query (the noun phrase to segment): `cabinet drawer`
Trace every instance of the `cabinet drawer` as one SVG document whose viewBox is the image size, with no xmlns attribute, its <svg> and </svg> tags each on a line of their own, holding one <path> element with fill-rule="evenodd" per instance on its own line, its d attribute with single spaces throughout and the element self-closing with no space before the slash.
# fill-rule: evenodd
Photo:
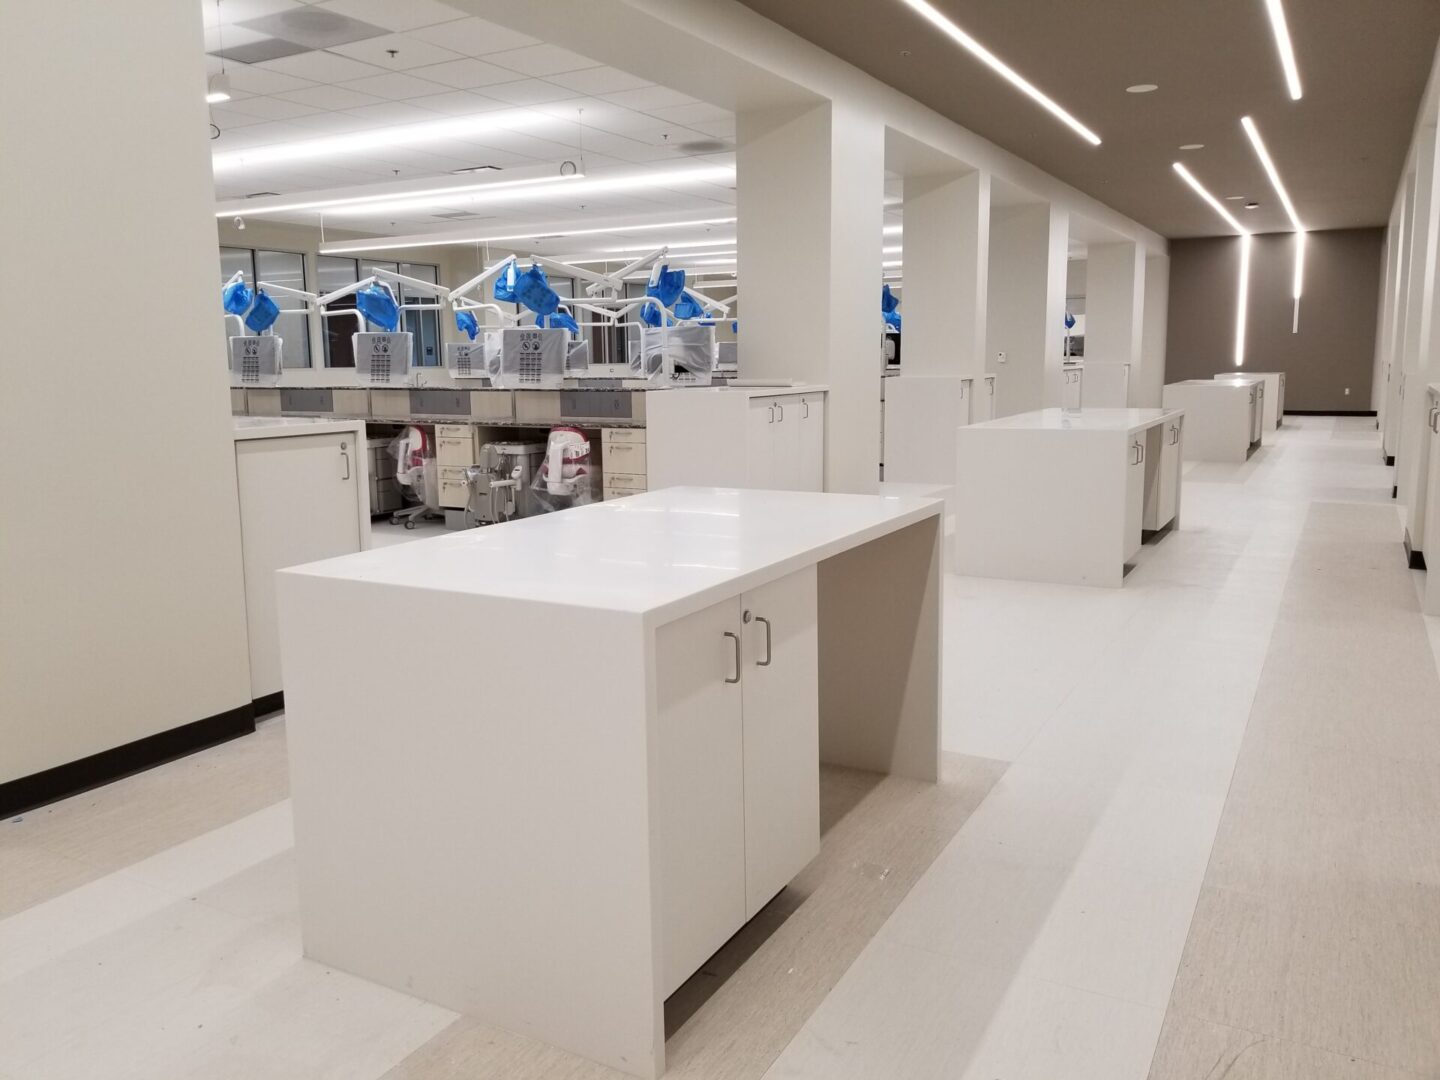
<svg viewBox="0 0 1440 1080">
<path fill-rule="evenodd" d="M 462 467 L 476 464 L 477 458 L 475 439 L 473 435 L 467 435 L 463 437 L 443 436 L 437 437 L 437 465 L 442 466 Z"/>
<path fill-rule="evenodd" d="M 607 450 L 613 444 L 639 444 L 643 446 L 646 441 L 646 430 L 642 428 L 616 428 L 612 427 L 602 429 L 602 444 Z"/>
<path fill-rule="evenodd" d="M 467 470 L 462 467 L 438 467 L 438 486 L 439 504 L 442 508 L 461 509 L 468 505 L 469 487 L 466 475 Z"/>
<path fill-rule="evenodd" d="M 646 474 L 646 447 L 644 443 L 606 442 L 604 444 L 603 455 L 603 466 L 607 473 L 612 471 L 633 474 Z"/>
<path fill-rule="evenodd" d="M 603 497 L 607 500 L 645 492 L 648 488 L 646 479 L 644 475 L 638 475 L 606 472 L 603 481 Z"/>
</svg>

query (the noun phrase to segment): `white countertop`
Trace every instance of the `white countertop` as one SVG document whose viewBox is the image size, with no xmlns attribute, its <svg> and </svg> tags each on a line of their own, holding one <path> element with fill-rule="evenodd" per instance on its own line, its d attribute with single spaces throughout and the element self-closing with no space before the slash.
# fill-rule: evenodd
<svg viewBox="0 0 1440 1080">
<path fill-rule="evenodd" d="M 1216 377 L 1209 379 L 1184 380 L 1173 383 L 1166 384 L 1166 388 L 1177 386 L 1192 387 L 1241 386 L 1262 383 L 1263 379 L 1250 375 L 1237 375 L 1225 378 Z"/>
<path fill-rule="evenodd" d="M 943 512 L 940 500 L 909 496 L 873 496 L 712 488 L 667 489 L 318 562 L 286 570 L 284 574 L 642 614 L 655 625 Z"/>
<path fill-rule="evenodd" d="M 359 432 L 363 437 L 365 421 L 358 419 L 312 417 L 256 417 L 232 416 L 234 440 L 247 440 L 340 432 Z"/>
<path fill-rule="evenodd" d="M 962 428 L 963 431 L 994 429 L 1052 431 L 1113 432 L 1132 433 L 1159 424 L 1170 418 L 1183 415 L 1183 410 L 1156 408 L 1092 408 L 1077 410 L 1050 409 L 1018 414 Z"/>
<path fill-rule="evenodd" d="M 699 387 L 682 387 L 664 388 L 665 393 L 713 394 L 721 393 L 731 396 L 742 396 L 750 398 L 825 392 L 829 389 L 827 384 L 742 382 L 735 381 L 723 386 Z"/>
</svg>

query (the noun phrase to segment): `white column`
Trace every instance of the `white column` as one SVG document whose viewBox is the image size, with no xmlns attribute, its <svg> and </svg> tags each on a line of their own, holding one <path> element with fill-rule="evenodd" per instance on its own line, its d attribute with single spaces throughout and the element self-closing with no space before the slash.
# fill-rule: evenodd
<svg viewBox="0 0 1440 1080">
<path fill-rule="evenodd" d="M 1085 363 L 1123 363 L 1131 365 L 1130 376 L 1132 389 L 1137 386 L 1143 361 L 1142 340 L 1145 293 L 1146 252 L 1137 243 L 1125 242 L 1089 244 L 1087 258 Z"/>
<path fill-rule="evenodd" d="M 966 173 L 904 179 L 904 321 L 903 366 L 905 375 L 981 376 L 985 371 L 985 338 L 990 218 L 990 175 L 975 169 Z"/>
<path fill-rule="evenodd" d="M 884 183 L 884 127 L 877 117 L 842 103 L 832 102 L 796 109 L 741 113 L 737 118 L 737 188 L 741 319 L 739 357 L 743 377 L 799 379 L 828 385 L 826 477 L 827 490 L 864 493 L 877 491 L 880 454 L 878 379 L 881 368 L 880 306 Z"/>
<path fill-rule="evenodd" d="M 1138 380 L 1132 371 L 1131 390 L 1131 402 L 1134 407 L 1154 408 L 1161 407 L 1164 387 L 1168 333 L 1168 307 L 1170 260 L 1169 255 L 1151 255 L 1145 259 L 1142 352 Z"/>
<path fill-rule="evenodd" d="M 0 73 L 0 262 L 0 320 L 7 338 L 0 356 L 0 420 L 9 448 L 0 458 L 0 574 L 5 575 L 0 610 L 0 783 L 248 705 L 250 695 L 235 467 L 221 314 L 200 7 L 170 0 L 68 0 L 63 4 L 7 4 L 5 33 L 14 44 Z"/>
<path fill-rule="evenodd" d="M 1007 415 L 1060 405 L 1062 390 L 1062 347 L 1068 243 L 1068 212 L 1047 204 L 1000 209 L 991 218 L 986 331 L 987 369 L 997 374 L 997 415 Z"/>
<path fill-rule="evenodd" d="M 1435 159 L 1440 148 L 1433 126 L 1417 137 L 1416 150 L 1417 165 L 1413 221 L 1409 254 L 1408 302 L 1405 314 L 1405 333 L 1403 347 L 1403 393 L 1399 421 L 1399 442 L 1396 454 L 1396 483 L 1399 498 L 1406 508 L 1406 530 L 1413 549 L 1423 551 L 1422 533 L 1428 460 L 1425 455 L 1428 408 L 1427 382 L 1431 381 L 1437 247 L 1440 242 L 1440 170 Z"/>
</svg>

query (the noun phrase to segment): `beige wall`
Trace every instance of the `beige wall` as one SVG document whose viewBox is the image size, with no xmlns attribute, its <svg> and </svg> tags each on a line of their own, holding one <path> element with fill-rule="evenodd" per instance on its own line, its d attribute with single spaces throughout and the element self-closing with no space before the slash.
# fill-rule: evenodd
<svg viewBox="0 0 1440 1080">
<path fill-rule="evenodd" d="M 0 387 L 0 426 L 7 438 L 0 471 L 0 783 L 249 704 L 250 694 L 234 461 L 220 322 L 216 319 L 215 242 L 200 8 L 167 0 L 69 0 L 62 4 L 7 4 L 5 33 L 12 43 L 0 76 L 0 242 Z"/>
<path fill-rule="evenodd" d="M 1256 236 L 1252 256 L 1246 342 L 1246 369 L 1286 371 L 1286 407 L 1297 411 L 1372 411 L 1371 392 L 1383 231 L 1378 228 L 1312 232 L 1307 239 L 1304 286 L 1298 333 L 1292 333 L 1293 234 Z M 1171 266 L 1166 380 L 1171 382 L 1233 370 L 1239 239 L 1232 237 L 1170 241 Z"/>
</svg>

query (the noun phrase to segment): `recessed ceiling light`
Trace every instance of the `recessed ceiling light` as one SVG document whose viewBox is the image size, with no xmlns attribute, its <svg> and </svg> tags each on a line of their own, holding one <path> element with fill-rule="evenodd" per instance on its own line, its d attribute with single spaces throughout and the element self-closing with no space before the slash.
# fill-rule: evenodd
<svg viewBox="0 0 1440 1080">
<path fill-rule="evenodd" d="M 1182 151 L 1192 151 L 1202 149 L 1204 148 L 1204 144 L 1198 143 L 1182 144 L 1178 147 Z"/>
<path fill-rule="evenodd" d="M 1158 84 L 1143 83 L 1127 86 L 1126 93 L 1137 94 L 1149 93 L 1158 90 Z"/>
<path fill-rule="evenodd" d="M 926 0 L 901 0 L 908 6 L 947 36 L 1052 114 L 1093 145 L 1100 145 L 1101 139 L 1053 100 L 1021 76 L 993 53 Z"/>
<path fill-rule="evenodd" d="M 1242 201 L 1247 197 L 1241 195 L 1226 196 L 1227 201 Z"/>
<path fill-rule="evenodd" d="M 1244 204 L 1244 208 L 1247 210 L 1252 210 L 1256 209 L 1261 205 L 1255 201 L 1249 201 Z"/>
</svg>

